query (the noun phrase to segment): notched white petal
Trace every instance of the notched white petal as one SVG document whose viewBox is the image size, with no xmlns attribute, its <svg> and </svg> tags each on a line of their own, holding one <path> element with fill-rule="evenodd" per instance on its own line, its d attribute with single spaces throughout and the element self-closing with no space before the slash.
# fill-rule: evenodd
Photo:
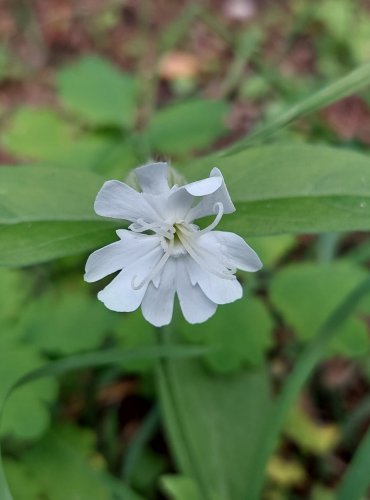
<svg viewBox="0 0 370 500">
<path fill-rule="evenodd" d="M 204 196 L 199 203 L 190 209 L 187 215 L 187 221 L 194 220 L 214 214 L 214 207 L 217 203 L 221 203 L 223 206 L 223 212 L 227 214 L 235 212 L 235 207 L 232 202 L 222 175 L 218 168 L 213 168 L 209 179 L 216 179 L 219 184 L 219 188 L 215 191 Z"/>
<path fill-rule="evenodd" d="M 193 196 L 199 197 L 200 196 L 205 196 L 215 192 L 219 189 L 222 183 L 222 179 L 218 177 L 210 177 L 205 179 L 198 181 L 193 182 L 182 187 L 187 191 L 187 192 Z"/>
<path fill-rule="evenodd" d="M 229 262 L 231 266 L 235 267 L 244 271 L 251 272 L 255 272 L 261 269 L 263 265 L 257 254 L 244 240 L 244 239 L 235 233 L 219 231 L 213 231 L 202 236 L 200 241 L 208 245 L 215 245 L 219 244 L 220 251 L 225 259 Z"/>
<path fill-rule="evenodd" d="M 192 283 L 198 283 L 200 287 L 207 297 L 213 302 L 217 304 L 224 304 L 234 302 L 242 297 L 243 291 L 241 286 L 237 279 L 225 279 L 217 276 L 203 269 L 193 260 L 189 260 L 188 269 Z"/>
<path fill-rule="evenodd" d="M 191 324 L 195 324 L 204 322 L 214 315 L 217 309 L 217 305 L 209 299 L 201 289 L 198 284 L 192 285 L 187 268 L 188 264 L 188 258 L 177 258 L 177 276 L 176 287 L 180 305 L 183 314 L 186 320 Z"/>
<path fill-rule="evenodd" d="M 134 289 L 132 285 L 133 279 L 144 280 L 149 269 L 157 264 L 163 253 L 161 247 L 155 247 L 152 251 L 144 253 L 142 256 L 137 255 L 137 258 L 126 268 L 121 271 L 114 279 L 114 280 L 98 293 L 98 298 L 111 310 L 119 312 L 128 312 L 136 310 L 140 306 L 148 286 L 146 282 L 140 289 Z M 136 248 L 137 252 L 140 249 Z"/>
<path fill-rule="evenodd" d="M 93 252 L 89 257 L 86 263 L 84 279 L 87 282 L 94 282 L 123 268 L 124 255 L 126 252 L 126 247 L 120 240 Z"/>
<path fill-rule="evenodd" d="M 143 166 L 139 167 L 134 170 L 136 177 L 143 192 L 145 192 L 157 195 L 169 193 L 170 189 L 168 183 L 168 167 L 167 163 L 161 162 L 153 162 L 155 163 L 150 163 Z"/>
<path fill-rule="evenodd" d="M 156 215 L 152 208 L 143 197 L 142 195 L 126 184 L 117 180 L 111 180 L 104 183 L 97 195 L 94 206 L 95 212 L 99 215 L 112 218 L 128 220 L 133 222 L 139 218 L 154 218 Z"/>
<path fill-rule="evenodd" d="M 142 311 L 145 319 L 155 326 L 160 327 L 169 324 L 172 319 L 174 299 L 176 288 L 176 266 L 174 259 L 170 258 L 167 262 L 162 272 L 160 282 L 157 289 L 151 282 L 148 286 L 142 304 Z"/>
</svg>

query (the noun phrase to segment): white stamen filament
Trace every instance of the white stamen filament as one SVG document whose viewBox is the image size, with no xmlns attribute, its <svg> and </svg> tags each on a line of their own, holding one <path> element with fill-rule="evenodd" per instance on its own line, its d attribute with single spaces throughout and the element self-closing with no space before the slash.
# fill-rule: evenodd
<svg viewBox="0 0 370 500">
<path fill-rule="evenodd" d="M 207 270 L 211 273 L 221 278 L 226 279 L 234 280 L 236 278 L 232 272 L 228 268 L 222 271 L 218 271 L 218 270 L 209 266 L 206 260 L 202 260 L 197 254 L 190 244 L 186 241 L 186 237 L 181 236 L 182 227 L 177 234 L 182 244 L 189 254 L 198 264 L 201 268 L 205 268 Z"/>
<path fill-rule="evenodd" d="M 203 230 L 193 229 L 191 225 L 182 221 L 177 221 L 174 225 L 164 222 L 158 223 L 154 222 L 150 223 L 146 222 L 141 218 L 128 227 L 133 231 L 139 233 L 146 231 L 152 231 L 158 235 L 161 236 L 169 241 L 164 253 L 158 263 L 153 267 L 145 278 L 138 283 L 134 283 L 137 279 L 137 274 L 132 278 L 131 285 L 134 290 L 138 290 L 151 281 L 154 277 L 160 273 L 171 255 L 175 255 L 175 243 L 174 238 L 176 234 L 181 245 L 198 264 L 212 274 L 224 279 L 237 279 L 234 275 L 235 270 L 224 266 L 221 271 L 218 265 L 214 265 L 210 264 L 207 256 L 201 256 L 201 248 L 193 247 L 190 240 L 200 235 L 210 232 L 219 224 L 224 212 L 224 206 L 220 201 L 214 204 L 213 210 L 218 212 L 213 222 Z"/>
<path fill-rule="evenodd" d="M 142 288 L 146 283 L 148 283 L 162 270 L 172 253 L 172 250 L 174 246 L 174 240 L 170 239 L 168 246 L 164 254 L 156 265 L 152 268 L 147 277 L 144 278 L 139 284 L 135 284 L 136 278 L 137 280 L 137 275 L 134 276 L 131 281 L 131 286 L 134 290 L 138 290 Z"/>
<path fill-rule="evenodd" d="M 203 229 L 199 231 L 196 232 L 198 236 L 205 233 L 212 231 L 219 223 L 223 215 L 224 211 L 224 207 L 222 203 L 220 202 L 216 202 L 213 208 L 213 211 L 216 212 L 216 208 L 218 210 L 217 214 L 214 220 L 210 225 Z"/>
<path fill-rule="evenodd" d="M 148 223 L 146 222 L 141 218 L 134 223 L 128 227 L 134 232 L 141 233 L 148 230 L 152 231 L 157 234 L 171 240 L 174 236 L 175 231 L 172 225 L 164 223 L 160 224 L 156 223 Z"/>
</svg>

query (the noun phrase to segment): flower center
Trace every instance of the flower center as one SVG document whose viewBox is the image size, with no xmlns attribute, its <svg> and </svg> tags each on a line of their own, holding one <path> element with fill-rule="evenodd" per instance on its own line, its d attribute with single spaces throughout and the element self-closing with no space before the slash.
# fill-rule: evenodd
<svg viewBox="0 0 370 500">
<path fill-rule="evenodd" d="M 214 229 L 221 220 L 224 210 L 223 203 L 217 202 L 214 206 L 214 210 L 217 214 L 213 222 L 204 229 L 200 230 L 196 225 L 180 220 L 173 223 L 172 224 L 164 221 L 148 223 L 141 218 L 129 226 L 130 231 L 140 233 L 150 231 L 161 237 L 161 245 L 164 251 L 163 255 L 156 265 L 152 268 L 145 279 L 138 283 L 135 283 L 137 276 L 134 276 L 132 280 L 132 288 L 138 290 L 148 283 L 160 273 L 169 258 L 189 254 L 202 268 L 219 277 L 227 279 L 235 279 L 235 269 L 231 269 L 214 259 L 214 256 L 204 251 L 197 242 L 198 237 Z"/>
</svg>

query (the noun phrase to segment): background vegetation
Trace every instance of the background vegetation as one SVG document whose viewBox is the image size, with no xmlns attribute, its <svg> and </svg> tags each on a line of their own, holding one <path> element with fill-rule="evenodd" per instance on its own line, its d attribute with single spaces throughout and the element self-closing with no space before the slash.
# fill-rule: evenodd
<svg viewBox="0 0 370 500">
<path fill-rule="evenodd" d="M 370 482 L 370 335 L 370 159 L 370 7 L 368 1 L 352 0 L 218 0 L 200 2 L 63 0 L 13 0 L 0 6 L 0 261 L 0 399 L 3 409 L 0 431 L 4 472 L 0 478 L 0 499 L 29 500 L 100 500 L 127 499 L 217 500 L 364 499 Z M 215 164 L 223 171 L 238 213 L 224 218 L 223 228 L 242 234 L 259 254 L 265 269 L 256 275 L 244 275 L 245 299 L 219 309 L 214 318 L 200 326 L 186 325 L 177 313 L 173 324 L 159 335 L 138 313 L 118 314 L 108 311 L 95 297 L 99 288 L 83 283 L 83 268 L 88 253 L 113 239 L 117 223 L 99 220 L 92 211 L 94 196 L 105 179 L 124 179 L 131 170 L 151 158 L 168 160 L 191 181 L 206 175 Z"/>
</svg>

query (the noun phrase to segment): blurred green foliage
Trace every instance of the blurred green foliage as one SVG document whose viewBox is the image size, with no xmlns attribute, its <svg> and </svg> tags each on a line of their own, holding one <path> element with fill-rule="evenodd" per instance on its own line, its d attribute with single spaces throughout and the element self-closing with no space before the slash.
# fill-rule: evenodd
<svg viewBox="0 0 370 500">
<path fill-rule="evenodd" d="M 346 73 L 369 58 L 370 15 L 357 0 L 326 0 L 316 3 L 305 0 L 290 3 L 291 19 L 277 5 L 261 14 L 253 27 L 241 24 L 234 33 L 225 30 L 213 13 L 194 3 L 160 36 L 163 54 L 177 47 L 197 17 L 221 37 L 232 57 L 226 70 L 217 59 L 196 76 L 167 82 L 170 101 L 159 107 L 155 101 L 159 75 L 144 77 L 122 71 L 105 57 L 84 54 L 57 68 L 53 80 L 57 105 L 50 107 L 21 104 L 3 121 L 0 141 L 5 152 L 26 166 L 0 169 L 0 266 L 19 268 L 0 270 L 0 400 L 22 376 L 45 363 L 92 350 L 156 346 L 156 335 L 139 313 L 117 314 L 106 310 L 82 280 L 85 252 L 114 240 L 117 224 L 99 221 L 92 211 L 94 196 L 105 178 L 125 179 L 131 169 L 153 157 L 167 158 L 189 178 L 199 178 L 216 165 L 223 170 L 238 211 L 225 219 L 224 228 L 241 233 L 261 257 L 265 268 L 259 275 L 246 277 L 244 300 L 220 308 L 215 317 L 203 325 L 192 326 L 176 319 L 171 336 L 184 343 L 204 345 L 209 351 L 196 361 L 133 359 L 120 365 L 35 381 L 16 389 L 6 402 L 0 432 L 5 457 L 4 467 L 15 500 L 95 499 L 100 500 L 155 498 L 159 488 L 171 500 L 243 500 L 251 478 L 256 451 L 273 401 L 265 364 L 286 377 L 282 363 L 290 364 L 296 353 L 312 340 L 333 311 L 369 274 L 369 240 L 365 235 L 346 243 L 345 234 L 334 240 L 326 264 L 316 258 L 318 236 L 304 244 L 291 233 L 370 229 L 370 181 L 368 151 L 357 137 L 347 139 L 337 135 L 316 111 L 360 88 L 364 106 L 370 102 L 366 67 L 341 80 Z M 335 424 L 321 424 L 300 408 L 294 408 L 284 425 L 283 433 L 301 453 L 324 457 L 334 452 L 346 417 L 342 415 Z M 342 324 L 324 357 L 328 361 L 334 354 L 349 363 L 359 359 L 365 368 L 369 363 L 369 329 L 370 301 L 368 295 Z M 161 418 L 174 462 L 163 459 L 163 451 L 148 444 L 159 424 L 136 418 L 129 439 L 121 433 L 123 395 L 114 396 L 119 384 L 135 377 L 137 395 L 152 405 L 161 400 Z M 301 498 L 290 490 L 308 483 L 302 456 L 287 460 L 276 452 L 267 468 L 269 499 Z M 233 139 L 231 118 L 247 105 L 259 109 L 259 117 L 265 120 L 251 137 L 269 143 L 250 149 L 245 142 L 236 143 L 239 153 L 210 154 L 194 161 L 195 156 L 212 151 L 217 143 Z M 0 45 L 0 82 L 17 81 L 29 75 L 7 44 Z M 94 34 L 100 42 L 121 22 L 115 7 L 92 18 Z M 295 41 L 304 38 L 314 61 L 298 71 L 289 66 Z M 332 490 L 321 484 L 331 475 L 323 470 L 313 482 L 310 495 L 313 500 L 332 498 Z M 207 98 L 198 89 L 205 75 L 216 75 L 216 99 Z M 278 26 L 283 42 L 270 57 L 268 36 Z M 138 58 L 142 44 L 133 44 L 125 50 Z M 125 474 L 122 462 L 131 461 L 131 474 Z M 280 130 L 298 117 L 290 130 Z M 370 372 L 364 368 L 362 375 L 368 382 Z"/>
</svg>

